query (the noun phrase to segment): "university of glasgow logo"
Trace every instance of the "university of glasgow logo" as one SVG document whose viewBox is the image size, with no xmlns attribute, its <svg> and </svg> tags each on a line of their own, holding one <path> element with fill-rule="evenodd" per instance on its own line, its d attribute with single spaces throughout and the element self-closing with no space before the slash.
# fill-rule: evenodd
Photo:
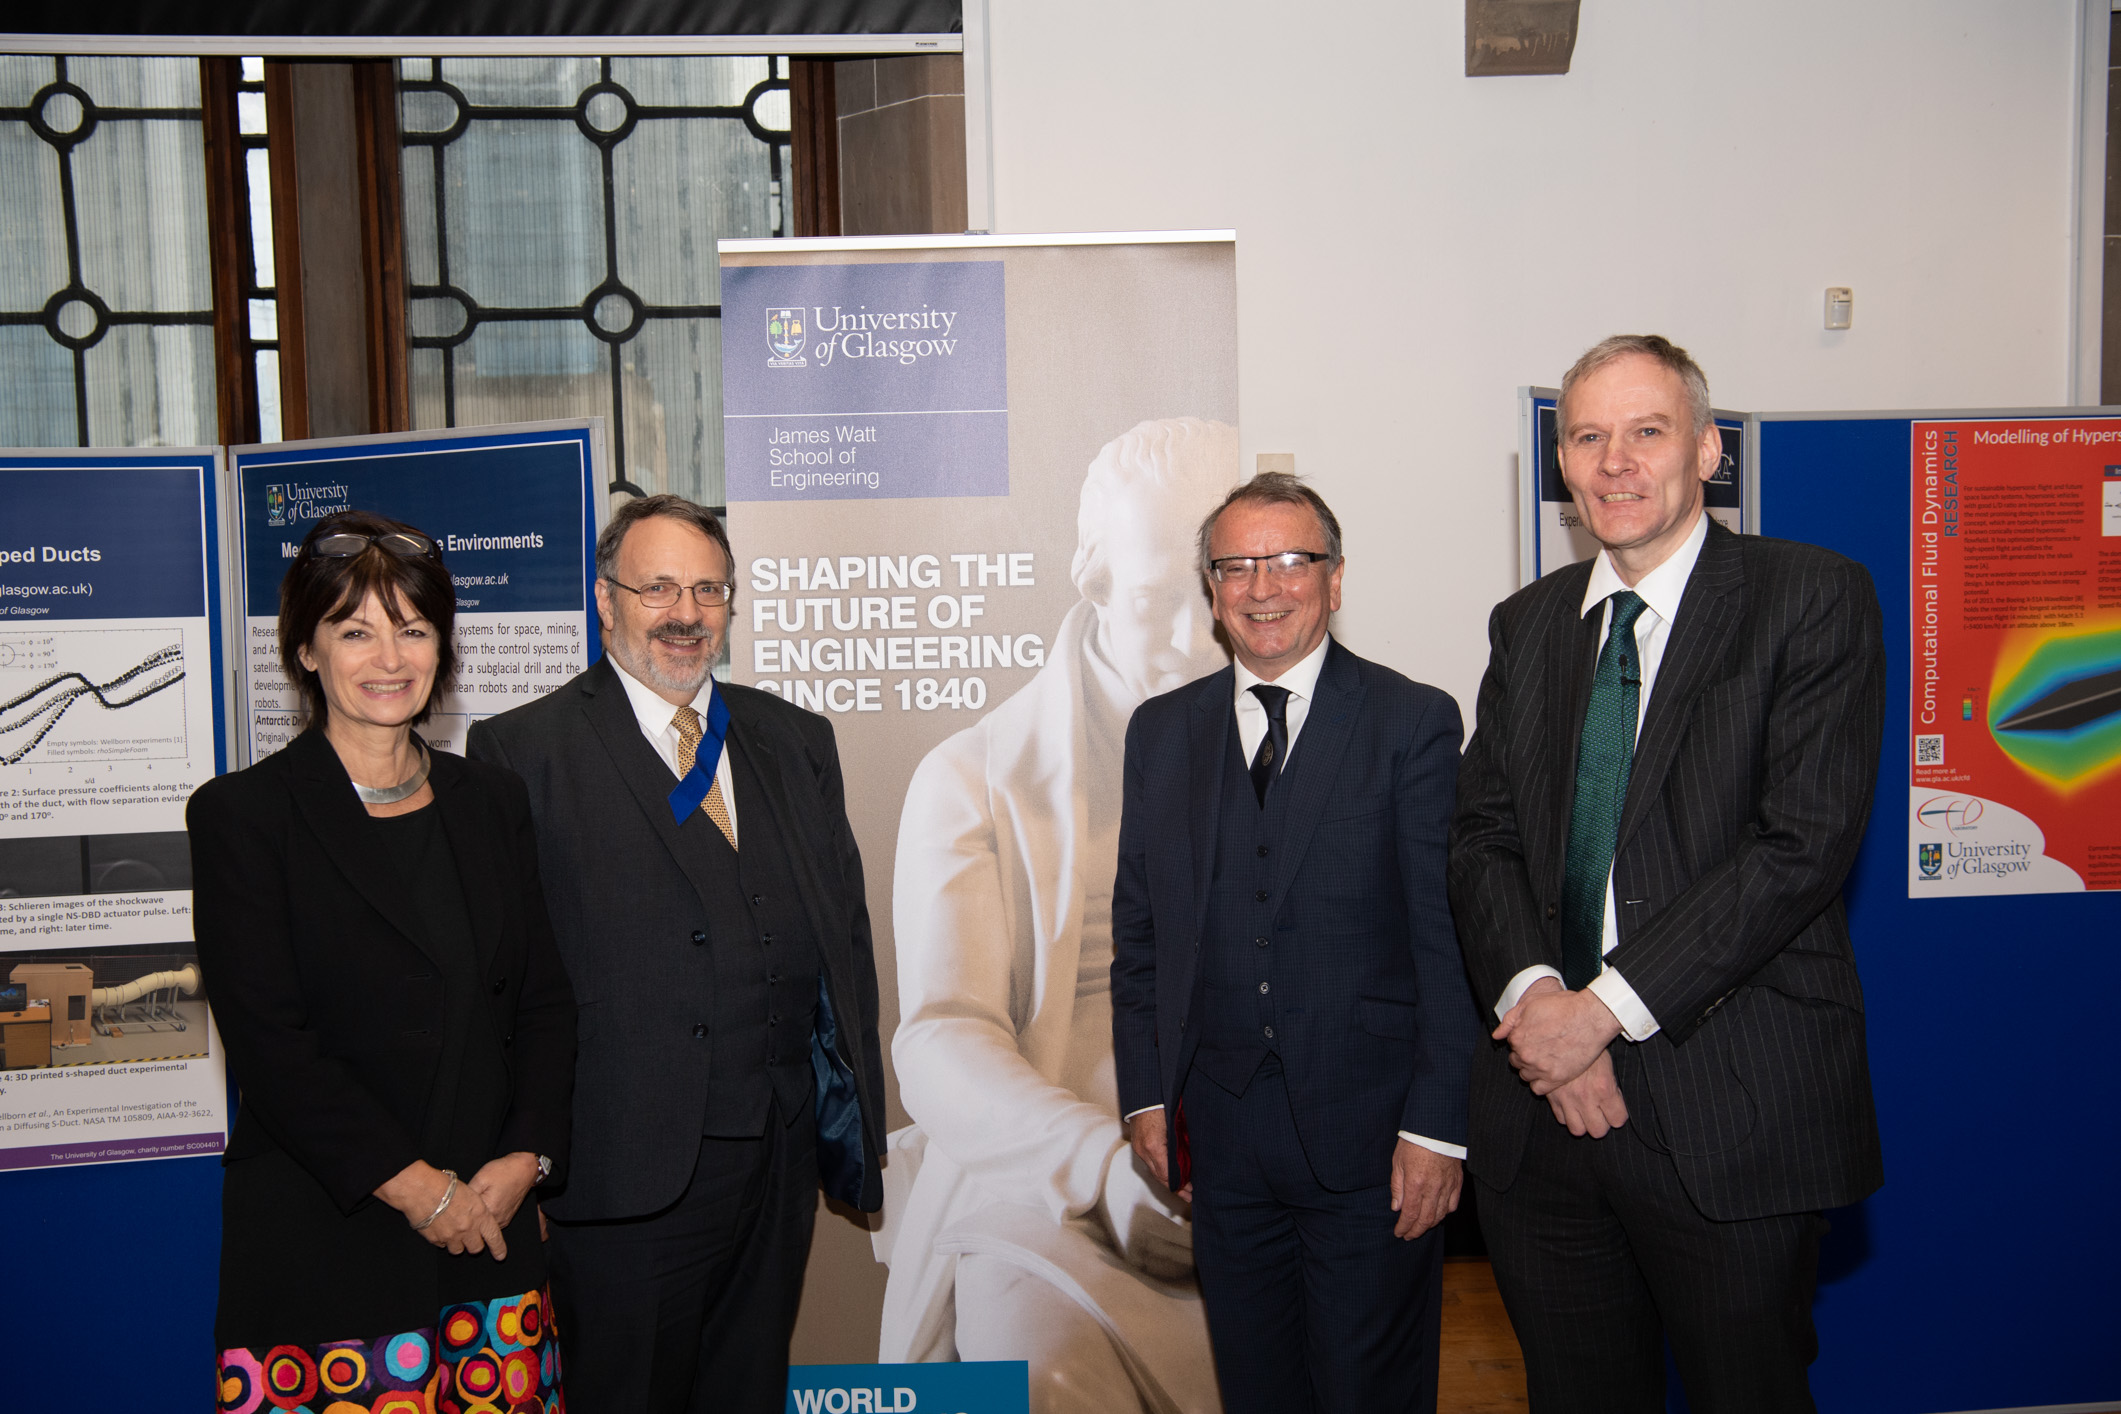
<svg viewBox="0 0 2121 1414">
<path fill-rule="evenodd" d="M 1918 845 L 1918 862 L 1922 877 L 1926 879 L 1935 879 L 1939 877 L 1943 860 L 1943 847 L 1941 843 L 1933 842 L 1923 842 Z"/>
<path fill-rule="evenodd" d="M 797 368 L 807 366 L 807 361 L 801 356 L 807 341 L 802 309 L 798 307 L 774 307 L 767 310 L 769 346 L 774 356 L 767 361 L 770 368 Z"/>
<path fill-rule="evenodd" d="M 275 484 L 264 487 L 265 506 L 268 526 L 278 527 L 286 525 L 286 501 L 285 486 Z"/>
</svg>

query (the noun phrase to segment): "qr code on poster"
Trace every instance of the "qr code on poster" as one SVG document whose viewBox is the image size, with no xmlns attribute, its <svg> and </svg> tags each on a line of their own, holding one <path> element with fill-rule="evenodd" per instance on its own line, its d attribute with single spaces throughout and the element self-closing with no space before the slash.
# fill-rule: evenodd
<svg viewBox="0 0 2121 1414">
<path fill-rule="evenodd" d="M 1944 764 L 1944 737 L 1940 734 L 1935 735 L 1916 735 L 1915 740 L 1915 764 L 1919 766 L 1935 766 Z"/>
</svg>

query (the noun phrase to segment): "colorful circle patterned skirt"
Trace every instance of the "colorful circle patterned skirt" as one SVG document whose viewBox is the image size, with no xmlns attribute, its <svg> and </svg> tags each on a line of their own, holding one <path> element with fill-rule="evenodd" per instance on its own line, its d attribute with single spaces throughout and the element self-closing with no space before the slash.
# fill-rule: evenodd
<svg viewBox="0 0 2121 1414">
<path fill-rule="evenodd" d="M 487 1414 L 565 1414 L 560 1352 L 548 1289 L 447 1307 L 436 1325 L 373 1339 L 341 1340 L 314 1347 L 237 1348 L 220 1351 L 217 1363 L 218 1410 L 225 1414 Z"/>
</svg>

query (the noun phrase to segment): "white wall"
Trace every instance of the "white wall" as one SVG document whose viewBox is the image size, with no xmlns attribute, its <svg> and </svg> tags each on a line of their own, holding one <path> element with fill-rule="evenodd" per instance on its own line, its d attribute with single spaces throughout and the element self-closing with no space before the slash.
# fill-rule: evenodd
<svg viewBox="0 0 2121 1414">
<path fill-rule="evenodd" d="M 1233 227 L 1238 231 L 1244 453 L 1292 451 L 1344 520 L 1351 555 L 1340 635 L 1361 652 L 1453 691 L 1469 711 L 1484 659 L 1486 610 L 1516 586 L 1515 387 L 1556 381 L 1577 352 L 1609 332 L 1665 332 L 1702 361 L 1720 406 L 1759 410 L 2036 405 L 2067 401 L 2077 7 L 2073 0 L 1588 0 L 1569 76 L 1465 79 L 1459 0 L 1366 0 L 1310 6 L 1224 0 L 989 0 L 995 228 L 1014 232 Z M 1854 329 L 1822 331 L 1825 286 L 1855 288 Z"/>
</svg>

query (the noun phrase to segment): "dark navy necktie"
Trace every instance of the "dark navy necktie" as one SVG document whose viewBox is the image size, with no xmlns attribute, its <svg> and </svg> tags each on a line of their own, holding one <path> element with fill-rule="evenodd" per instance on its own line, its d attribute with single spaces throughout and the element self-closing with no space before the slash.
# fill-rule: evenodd
<svg viewBox="0 0 2121 1414">
<path fill-rule="evenodd" d="M 1623 591 L 1612 596 L 1612 621 L 1598 662 L 1581 736 L 1565 863 L 1562 948 L 1564 983 L 1571 990 L 1580 990 L 1596 977 L 1602 968 L 1605 900 L 1635 749 L 1642 675 L 1633 626 L 1646 605 L 1635 592 Z"/>
<path fill-rule="evenodd" d="M 1268 789 L 1281 770 L 1288 747 L 1286 707 L 1291 690 L 1267 684 L 1257 684 L 1249 689 L 1265 709 L 1268 721 L 1268 732 L 1262 739 L 1250 765 L 1250 774 L 1259 803 L 1263 808 Z"/>
</svg>

